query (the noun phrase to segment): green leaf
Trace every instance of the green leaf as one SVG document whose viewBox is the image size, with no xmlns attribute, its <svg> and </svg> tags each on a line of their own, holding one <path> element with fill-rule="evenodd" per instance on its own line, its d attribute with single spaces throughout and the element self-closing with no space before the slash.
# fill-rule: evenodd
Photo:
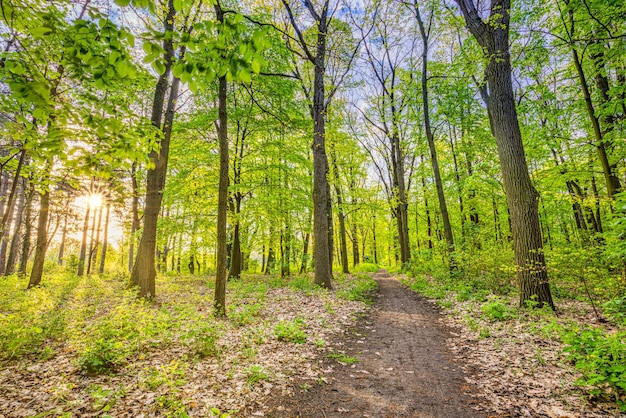
<svg viewBox="0 0 626 418">
<path fill-rule="evenodd" d="M 154 69 L 156 70 L 159 75 L 161 75 L 165 73 L 166 67 L 164 63 L 160 60 L 155 60 L 152 64 Z"/>
<path fill-rule="evenodd" d="M 251 62 L 251 68 L 253 72 L 257 74 L 260 73 L 261 69 L 261 65 L 259 61 L 255 59 Z"/>
<path fill-rule="evenodd" d="M 126 7 L 130 4 L 130 0 L 115 0 L 115 2 L 118 6 L 122 7 Z"/>
<path fill-rule="evenodd" d="M 249 72 L 245 69 L 241 69 L 239 73 L 239 78 L 242 82 L 247 83 L 251 82 L 251 76 Z"/>
</svg>

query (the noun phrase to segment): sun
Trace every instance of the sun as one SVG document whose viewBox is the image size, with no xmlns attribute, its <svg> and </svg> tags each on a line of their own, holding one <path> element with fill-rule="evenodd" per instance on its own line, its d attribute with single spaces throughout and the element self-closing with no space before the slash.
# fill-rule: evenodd
<svg viewBox="0 0 626 418">
<path fill-rule="evenodd" d="M 102 204 L 103 198 L 102 194 L 98 193 L 93 193 L 95 194 L 90 194 L 88 197 L 88 203 L 90 208 L 95 209 L 101 206 Z"/>
</svg>

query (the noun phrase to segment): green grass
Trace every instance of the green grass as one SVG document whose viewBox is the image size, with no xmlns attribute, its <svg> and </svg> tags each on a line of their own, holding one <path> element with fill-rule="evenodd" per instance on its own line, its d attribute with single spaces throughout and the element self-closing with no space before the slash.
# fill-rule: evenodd
<svg viewBox="0 0 626 418">
<path fill-rule="evenodd" d="M 332 352 L 334 353 L 331 353 L 326 357 L 337 360 L 339 362 L 344 364 L 351 365 L 355 364 L 359 360 L 354 357 L 349 356 L 343 353 L 338 353 Z"/>
<path fill-rule="evenodd" d="M 340 298 L 353 301 L 359 301 L 372 305 L 374 293 L 378 287 L 378 283 L 367 274 L 357 273 L 352 276 L 338 280 L 341 285 L 341 289 L 336 293 Z"/>
</svg>

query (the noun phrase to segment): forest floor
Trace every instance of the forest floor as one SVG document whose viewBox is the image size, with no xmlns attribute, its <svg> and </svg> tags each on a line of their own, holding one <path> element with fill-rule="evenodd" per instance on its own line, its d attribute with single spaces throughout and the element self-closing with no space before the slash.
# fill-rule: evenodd
<svg viewBox="0 0 626 418">
<path fill-rule="evenodd" d="M 566 357 L 557 331 L 562 323 L 589 324 L 594 322 L 587 306 L 578 301 L 559 300 L 560 315 L 544 310 L 517 310 L 514 301 L 489 294 L 486 299 L 469 299 L 453 292 L 439 292 L 432 282 L 421 282 L 421 293 L 441 293 L 433 299 L 413 292 L 417 279 L 393 277 L 382 271 L 370 277 L 366 274 L 338 275 L 332 292 L 313 287 L 310 276 L 303 275 L 285 279 L 269 275 L 248 275 L 228 283 L 229 319 L 216 319 L 211 315 L 213 278 L 195 276 L 159 277 L 157 303 L 145 303 L 125 289 L 126 279 L 112 276 L 51 275 L 44 286 L 25 292 L 21 278 L 9 277 L 0 289 L 0 418 L 35 417 L 291 417 L 468 417 L 529 417 L 574 418 L 626 416 L 605 399 L 592 398 L 574 383 L 580 375 Z"/>
<path fill-rule="evenodd" d="M 434 299 L 413 292 L 407 286 L 412 280 L 405 277 L 390 277 L 384 270 L 373 276 L 380 285 L 373 309 L 345 336 L 331 344 L 350 361 L 339 361 L 339 366 L 331 360 L 322 360 L 330 372 L 326 377 L 326 385 L 309 386 L 304 379 L 295 379 L 288 395 L 272 399 L 266 408 L 270 417 L 422 417 L 559 418 L 626 417 L 614 403 L 587 394 L 575 383 L 580 374 L 566 358 L 557 330 L 563 323 L 593 324 L 597 321 L 586 303 L 570 300 L 560 300 L 559 315 L 547 310 L 529 311 L 516 317 L 507 310 L 499 320 L 490 319 L 485 313 L 484 306 L 514 306 L 516 302 L 502 298 L 492 298 L 486 304 L 461 298 L 452 292 Z M 614 332 L 612 325 L 604 324 L 608 332 Z"/>
<path fill-rule="evenodd" d="M 486 416 L 476 411 L 476 401 L 465 392 L 477 391 L 474 386 L 466 383 L 459 363 L 454 360 L 454 354 L 446 347 L 446 341 L 451 337 L 449 328 L 440 321 L 442 315 L 434 305 L 410 290 L 383 270 L 374 275 L 380 288 L 375 298 L 375 307 L 368 316 L 360 320 L 357 326 L 344 337 L 331 343 L 337 355 L 325 361 L 325 367 L 334 371 L 327 376 L 327 385 L 311 385 L 299 378 L 292 385 L 293 391 L 289 395 L 272 399 L 266 407 L 267 416 L 284 417 L 474 417 Z"/>
</svg>

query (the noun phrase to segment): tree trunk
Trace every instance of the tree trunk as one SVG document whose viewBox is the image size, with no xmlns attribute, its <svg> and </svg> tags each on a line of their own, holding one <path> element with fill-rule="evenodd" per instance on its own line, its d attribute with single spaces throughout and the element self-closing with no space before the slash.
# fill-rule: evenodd
<svg viewBox="0 0 626 418">
<path fill-rule="evenodd" d="M 220 173 L 219 177 L 217 227 L 217 269 L 216 276 L 214 310 L 216 316 L 221 317 L 226 316 L 226 292 L 227 270 L 227 260 L 228 256 L 227 247 L 227 216 L 228 194 L 228 171 L 229 157 L 228 142 L 227 119 L 227 83 L 225 77 L 219 77 L 218 108 L 219 117 L 218 132 L 220 163 L 219 167 Z M 223 22 L 223 12 L 217 2 L 215 8 L 219 21 Z"/>
<path fill-rule="evenodd" d="M 99 235 L 101 223 L 102 215 L 102 206 L 96 208 L 94 212 L 93 219 L 91 238 L 89 248 L 89 252 L 87 266 L 87 275 L 91 274 L 97 255 L 99 243 Z"/>
<path fill-rule="evenodd" d="M 151 123 L 161 134 L 159 151 L 153 150 L 148 157 L 154 164 L 153 168 L 148 169 L 146 181 L 146 195 L 143 222 L 143 229 L 137 252 L 137 257 L 132 269 L 129 286 L 139 286 L 139 297 L 151 298 L 155 297 L 155 279 L 156 275 L 155 262 L 157 224 L 162 202 L 162 194 L 165 184 L 169 152 L 170 141 L 180 80 L 175 76 L 172 82 L 162 127 L 163 110 L 174 53 L 172 36 L 165 36 L 163 42 L 165 69 L 163 73 L 159 78 L 156 85 L 152 110 Z M 174 5 L 174 0 L 168 0 L 167 15 L 164 21 L 164 33 L 171 33 L 174 29 L 174 20 L 176 12 Z"/>
<path fill-rule="evenodd" d="M 243 264 L 241 245 L 240 219 L 241 207 L 241 202 L 243 198 L 240 192 L 236 192 L 234 198 L 231 211 L 233 216 L 232 240 L 231 255 L 230 270 L 228 276 L 231 278 L 239 279 L 241 275 Z"/>
<path fill-rule="evenodd" d="M 3 214 L 0 226 L 0 239 L 5 240 L 4 238 L 8 235 L 7 230 L 8 222 L 11 217 L 13 212 L 13 208 L 15 200 L 15 195 L 20 176 L 21 170 L 26 160 L 26 151 L 23 150 L 21 153 L 11 186 L 11 190 L 6 204 L 6 210 L 3 206 Z"/>
<path fill-rule="evenodd" d="M 343 197 L 336 158 L 334 150 L 331 150 L 331 160 L 333 165 L 334 181 L 335 179 L 334 185 L 335 193 L 337 197 L 337 203 L 339 227 L 340 243 L 340 257 L 343 273 L 348 274 L 349 272 L 347 249 L 346 227 L 345 222 L 345 216 L 343 206 Z"/>
<path fill-rule="evenodd" d="M 61 241 L 59 246 L 59 250 L 57 264 L 60 266 L 64 265 L 63 264 L 64 254 L 66 242 L 67 232 L 67 222 L 68 214 L 66 213 L 62 216 L 64 216 L 64 220 L 62 232 Z"/>
<path fill-rule="evenodd" d="M 326 118 L 325 87 L 324 77 L 325 73 L 325 68 L 328 15 L 328 1 L 326 1 L 322 13 L 317 22 L 317 29 L 316 52 L 314 64 L 313 109 L 314 137 L 312 150 L 313 154 L 313 173 L 314 239 L 314 269 L 315 273 L 314 284 L 327 288 L 331 288 L 332 270 L 331 246 L 329 233 L 331 226 L 329 219 L 329 208 L 330 202 L 329 185 L 327 177 L 329 169 L 325 145 L 326 136 L 325 127 Z"/>
<path fill-rule="evenodd" d="M 87 248 L 88 231 L 89 227 L 90 211 L 91 209 L 89 204 L 87 204 L 83 226 L 81 245 L 79 256 L 79 261 L 77 274 L 79 277 L 84 275 L 84 271 Z M 93 186 L 93 179 L 92 184 Z"/>
<path fill-rule="evenodd" d="M 102 250 L 98 272 L 99 274 L 103 274 L 104 272 L 105 265 L 107 252 L 108 242 L 109 216 L 110 218 L 110 203 L 107 203 L 106 208 L 106 212 L 104 228 L 104 233 L 102 246 Z"/>
<path fill-rule="evenodd" d="M 31 233 L 32 229 L 31 225 L 32 203 L 35 191 L 33 186 L 31 185 L 27 194 L 26 199 L 24 214 L 24 220 L 25 230 L 22 244 L 22 248 L 18 270 L 20 275 L 26 275 L 26 271 L 30 252 L 31 242 Z"/>
<path fill-rule="evenodd" d="M 421 80 L 424 120 L 426 136 L 429 148 L 433 172 L 439 204 L 440 211 L 444 228 L 444 232 L 449 260 L 449 266 L 452 271 L 456 269 L 454 240 L 443 187 L 435 143 L 434 135 L 431 127 L 429 110 L 428 89 L 428 50 L 430 25 L 427 31 L 421 17 L 420 11 L 416 0 L 414 0 L 414 8 L 423 44 L 422 57 L 422 69 Z"/>
<path fill-rule="evenodd" d="M 14 229 L 10 248 L 5 270 L 5 275 L 9 275 L 14 272 L 17 263 L 21 233 L 22 221 L 25 203 L 27 182 L 26 178 L 21 178 L 20 181 L 21 185 L 20 192 L 17 204 L 16 215 L 14 222 Z"/>
<path fill-rule="evenodd" d="M 484 23 L 472 2 L 456 0 L 462 10 L 467 26 L 487 54 L 486 76 L 489 89 L 489 99 L 488 112 L 496 142 L 507 201 L 509 207 L 514 251 L 521 305 L 534 299 L 540 308 L 545 303 L 554 309 L 543 250 L 538 210 L 538 194 L 530 179 L 519 126 L 512 85 L 509 45 L 510 0 L 492 0 L 490 23 Z"/>
<path fill-rule="evenodd" d="M 307 269 L 308 259 L 308 253 L 310 237 L 310 233 L 306 232 L 304 236 L 303 245 L 303 249 L 302 253 L 301 262 L 300 273 L 305 273 Z"/>
<path fill-rule="evenodd" d="M 129 250 L 128 269 L 131 273 L 134 263 L 134 252 L 136 237 L 135 239 L 135 234 L 139 227 L 140 223 L 138 212 L 139 208 L 139 200 L 137 178 L 137 163 L 133 162 L 131 169 L 132 204 L 131 207 L 132 215 L 132 219 L 130 236 L 129 243 Z"/>
<path fill-rule="evenodd" d="M 28 288 L 31 288 L 40 284 L 42 277 L 48 241 L 47 231 L 50 202 L 50 191 L 46 191 L 41 194 L 39 214 L 37 229 L 37 239 L 34 262 L 29 281 Z"/>
</svg>

